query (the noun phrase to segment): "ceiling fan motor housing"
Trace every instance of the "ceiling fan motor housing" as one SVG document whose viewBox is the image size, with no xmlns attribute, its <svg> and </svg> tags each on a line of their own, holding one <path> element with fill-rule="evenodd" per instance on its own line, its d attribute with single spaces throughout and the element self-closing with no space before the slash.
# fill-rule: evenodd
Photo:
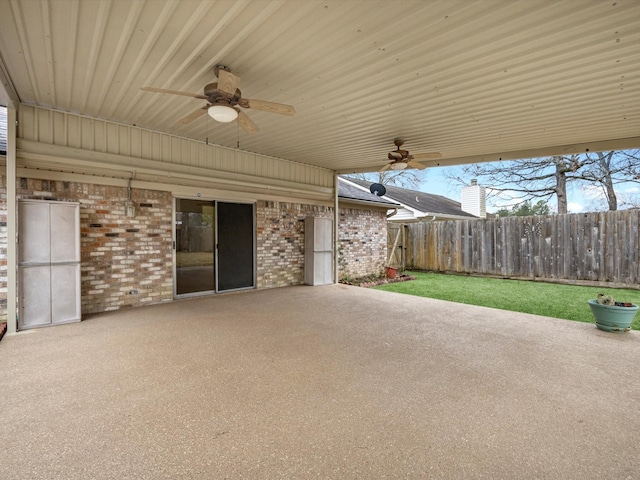
<svg viewBox="0 0 640 480">
<path fill-rule="evenodd" d="M 400 160 L 405 159 L 409 157 L 409 152 L 406 150 L 402 150 L 398 149 L 396 150 L 388 153 L 388 158 L 391 160 Z"/>
<path fill-rule="evenodd" d="M 241 93 L 240 89 L 236 89 L 234 96 L 218 89 L 218 83 L 215 82 L 207 84 L 204 88 L 204 94 L 211 104 L 220 104 L 237 105 L 241 97 Z"/>
</svg>

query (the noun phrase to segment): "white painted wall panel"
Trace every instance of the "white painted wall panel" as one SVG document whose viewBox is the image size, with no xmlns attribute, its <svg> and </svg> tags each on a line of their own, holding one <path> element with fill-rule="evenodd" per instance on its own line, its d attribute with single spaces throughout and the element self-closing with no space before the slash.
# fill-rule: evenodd
<svg viewBox="0 0 640 480">
<path fill-rule="evenodd" d="M 37 127 L 39 140 L 45 143 L 53 143 L 52 126 L 51 115 L 51 111 L 48 110 L 38 109 L 36 113 Z"/>
<path fill-rule="evenodd" d="M 118 130 L 119 142 L 120 148 L 118 154 L 127 156 L 131 156 L 131 130 L 125 126 L 119 124 Z"/>
<path fill-rule="evenodd" d="M 95 122 L 91 119 L 82 116 L 81 121 L 81 135 L 82 143 L 81 147 L 82 149 L 91 151 L 95 150 L 96 139 L 94 130 Z"/>
<path fill-rule="evenodd" d="M 85 150 L 89 152 L 104 153 L 127 157 L 130 164 L 136 158 L 161 162 L 172 166 L 179 171 L 181 165 L 197 167 L 226 172 L 329 188 L 333 186 L 333 172 L 326 169 L 285 160 L 199 142 L 190 139 L 101 120 L 85 117 L 70 113 L 55 111 L 39 107 L 24 105 L 19 109 L 20 138 L 40 143 Z"/>
<path fill-rule="evenodd" d="M 67 136 L 68 125 L 65 121 L 64 114 L 61 112 L 53 112 L 52 117 L 52 135 L 54 144 L 68 144 L 68 134 Z"/>
<path fill-rule="evenodd" d="M 73 116 L 68 118 L 68 123 L 67 143 L 69 147 L 76 148 L 82 148 L 82 132 L 81 125 L 82 127 L 81 118 Z"/>
</svg>

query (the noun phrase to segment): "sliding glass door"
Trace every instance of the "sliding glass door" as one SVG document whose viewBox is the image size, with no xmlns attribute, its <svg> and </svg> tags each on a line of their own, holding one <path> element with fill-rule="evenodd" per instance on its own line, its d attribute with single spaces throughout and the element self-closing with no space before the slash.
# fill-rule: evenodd
<svg viewBox="0 0 640 480">
<path fill-rule="evenodd" d="M 218 250 L 217 287 L 218 291 L 225 291 L 254 287 L 254 208 L 253 204 L 244 204 L 217 202 L 218 231 Z"/>
<path fill-rule="evenodd" d="M 176 199 L 175 252 L 175 274 L 176 294 L 181 295 L 215 291 L 214 272 L 215 272 L 214 257 L 215 231 L 215 205 L 213 201 L 185 199 Z"/>
<path fill-rule="evenodd" d="M 255 250 L 254 205 L 195 199 L 175 199 L 175 295 L 184 296 L 251 288 L 255 287 Z"/>
</svg>

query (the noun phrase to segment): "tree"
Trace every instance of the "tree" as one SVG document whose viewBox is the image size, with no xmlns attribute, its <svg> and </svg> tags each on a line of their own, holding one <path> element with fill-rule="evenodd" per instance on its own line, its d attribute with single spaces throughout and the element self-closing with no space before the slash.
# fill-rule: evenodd
<svg viewBox="0 0 640 480">
<path fill-rule="evenodd" d="M 551 212 L 551 210 L 547 203 L 543 200 L 539 200 L 539 201 L 532 205 L 531 201 L 526 201 L 512 208 L 511 210 L 507 209 L 502 209 L 495 213 L 500 217 L 511 216 L 521 216 L 544 215 L 549 215 Z"/>
<path fill-rule="evenodd" d="M 576 171 L 580 165 L 576 155 L 567 157 L 557 156 L 541 159 L 529 159 L 505 162 L 476 164 L 467 165 L 462 168 L 461 173 L 449 173 L 448 177 L 453 180 L 464 185 L 467 178 L 476 178 L 481 183 L 489 187 L 489 195 L 501 195 L 506 207 L 514 208 L 528 201 L 541 200 L 546 204 L 554 195 L 557 199 L 558 213 L 567 213 L 567 188 L 568 174 Z"/>
<path fill-rule="evenodd" d="M 488 187 L 489 195 L 500 196 L 507 211 L 528 201 L 542 200 L 546 203 L 554 197 L 557 202 L 557 213 L 567 213 L 567 187 L 569 183 L 580 183 L 595 186 L 601 190 L 607 200 L 609 210 L 616 210 L 618 206 L 615 186 L 623 182 L 631 182 L 640 183 L 640 167 L 638 151 L 612 152 L 590 153 L 493 163 L 476 164 L 464 166 L 460 171 L 447 174 L 448 178 L 463 185 L 467 183 L 469 178 L 475 178 Z"/>
<path fill-rule="evenodd" d="M 618 210 L 618 195 L 614 187 L 621 183 L 640 183 L 640 150 L 630 151 L 618 152 L 614 151 L 604 152 L 588 153 L 584 155 L 584 167 L 581 171 L 578 179 L 588 184 L 594 185 L 601 190 L 607 202 L 609 211 Z"/>
<path fill-rule="evenodd" d="M 424 170 L 409 169 L 399 170 L 391 170 L 391 169 L 380 172 L 353 174 L 347 175 L 360 180 L 369 181 L 373 183 L 380 183 L 384 185 L 390 185 L 412 189 L 418 189 L 424 180 Z"/>
</svg>

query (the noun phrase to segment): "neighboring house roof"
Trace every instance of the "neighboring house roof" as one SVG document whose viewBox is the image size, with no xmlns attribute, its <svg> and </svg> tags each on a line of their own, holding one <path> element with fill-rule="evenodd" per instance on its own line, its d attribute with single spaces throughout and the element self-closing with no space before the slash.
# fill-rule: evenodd
<svg viewBox="0 0 640 480">
<path fill-rule="evenodd" d="M 384 197 L 400 204 L 411 213 L 407 212 L 390 218 L 390 220 L 418 220 L 425 217 L 433 217 L 440 219 L 477 218 L 476 216 L 466 212 L 461 209 L 461 203 L 443 196 L 389 185 L 385 185 L 386 193 Z M 347 177 L 346 180 L 362 187 L 368 189 L 372 182 Z"/>
<path fill-rule="evenodd" d="M 6 154 L 7 146 L 7 111 L 5 107 L 0 106 L 0 154 Z"/>
<path fill-rule="evenodd" d="M 372 194 L 368 189 L 368 184 L 366 190 L 363 189 L 350 183 L 344 179 L 339 177 L 338 188 L 338 195 L 339 199 L 356 201 L 358 203 L 368 203 L 380 207 L 393 208 L 399 206 L 399 204 L 389 199 Z"/>
</svg>

